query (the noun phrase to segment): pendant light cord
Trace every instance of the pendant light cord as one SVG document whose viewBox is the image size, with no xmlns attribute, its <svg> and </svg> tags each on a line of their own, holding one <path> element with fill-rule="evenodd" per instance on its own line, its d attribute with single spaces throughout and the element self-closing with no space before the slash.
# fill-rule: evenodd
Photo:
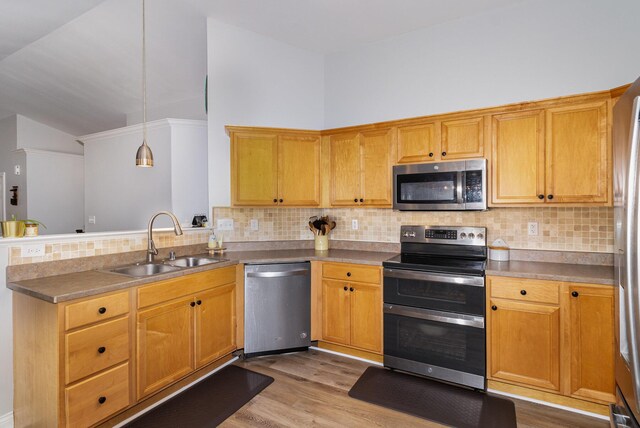
<svg viewBox="0 0 640 428">
<path fill-rule="evenodd" d="M 147 106 L 146 99 L 146 45 L 145 4 L 145 0 L 142 0 L 142 68 L 143 104 L 143 144 L 147 145 L 147 115 L 146 110 Z"/>
</svg>

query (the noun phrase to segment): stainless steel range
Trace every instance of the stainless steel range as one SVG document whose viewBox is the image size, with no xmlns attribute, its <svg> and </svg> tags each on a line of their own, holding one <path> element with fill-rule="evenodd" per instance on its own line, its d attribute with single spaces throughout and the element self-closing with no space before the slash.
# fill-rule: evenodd
<svg viewBox="0 0 640 428">
<path fill-rule="evenodd" d="M 487 254 L 485 227 L 401 226 L 401 254 L 384 262 L 384 362 L 385 366 L 479 389 L 486 390 L 485 309 L 485 271 Z"/>
</svg>

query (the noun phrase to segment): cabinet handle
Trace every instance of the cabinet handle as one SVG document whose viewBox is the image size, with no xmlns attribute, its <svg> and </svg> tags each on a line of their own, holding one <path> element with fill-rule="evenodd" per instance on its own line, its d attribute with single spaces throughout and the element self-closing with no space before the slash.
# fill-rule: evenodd
<svg viewBox="0 0 640 428">
<path fill-rule="evenodd" d="M 197 300 L 196 303 L 197 305 L 201 305 L 202 303 L 202 301 L 201 300 Z"/>
<path fill-rule="evenodd" d="M 364 201 L 363 198 L 360 198 L 359 201 L 360 202 L 362 203 Z"/>
<path fill-rule="evenodd" d="M 520 294 L 524 296 L 525 295 L 527 294 L 526 289 L 525 291 L 524 289 L 520 291 Z"/>
<path fill-rule="evenodd" d="M 352 287 L 350 287 L 350 291 L 353 292 L 354 290 L 354 288 Z"/>
<path fill-rule="evenodd" d="M 490 308 L 494 311 L 496 311 L 498 309 L 496 305 L 494 305 Z"/>
<path fill-rule="evenodd" d="M 104 347 L 99 347 L 98 349 L 98 353 L 103 354 L 106 350 L 106 348 Z"/>
<path fill-rule="evenodd" d="M 580 294 L 576 291 L 574 291 L 570 294 L 574 297 L 578 297 L 579 295 Z"/>
<path fill-rule="evenodd" d="M 443 151 L 442 154 L 443 158 L 444 157 L 447 155 L 446 151 Z"/>
<path fill-rule="evenodd" d="M 101 307 L 98 309 L 98 313 L 101 314 L 102 314 L 106 313 L 107 309 L 105 307 Z"/>
<path fill-rule="evenodd" d="M 346 276 L 347 274 L 347 277 L 349 277 L 351 276 L 351 272 L 347 272 Z"/>
<path fill-rule="evenodd" d="M 348 289 L 349 288 L 345 286 L 343 287 L 344 291 L 347 291 Z"/>
<path fill-rule="evenodd" d="M 275 198 L 273 200 L 274 203 L 277 203 L 278 200 Z"/>
<path fill-rule="evenodd" d="M 544 199 L 544 195 L 543 194 L 539 194 L 538 197 L 541 201 L 542 200 Z"/>
<path fill-rule="evenodd" d="M 282 203 L 283 203 L 283 199 L 279 199 L 279 202 Z"/>
<path fill-rule="evenodd" d="M 356 198 L 354 198 L 354 202 L 356 202 L 357 204 L 358 200 L 357 198 Z"/>
<path fill-rule="evenodd" d="M 100 396 L 98 399 L 98 403 L 100 404 L 104 404 L 106 401 L 107 400 L 105 396 Z"/>
<path fill-rule="evenodd" d="M 195 307 L 196 303 L 195 305 L 195 302 L 190 302 L 190 306 L 193 307 Z"/>
<path fill-rule="evenodd" d="M 428 155 L 429 157 L 433 157 L 434 155 L 433 151 L 432 153 L 431 151 Z"/>
<path fill-rule="evenodd" d="M 552 200 L 554 196 L 552 195 L 554 194 L 550 194 L 546 197 L 550 200 Z"/>
</svg>

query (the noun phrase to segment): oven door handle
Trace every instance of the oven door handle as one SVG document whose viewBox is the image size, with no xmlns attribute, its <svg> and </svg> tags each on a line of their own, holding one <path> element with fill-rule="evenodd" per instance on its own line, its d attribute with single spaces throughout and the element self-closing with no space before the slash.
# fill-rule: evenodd
<svg viewBox="0 0 640 428">
<path fill-rule="evenodd" d="M 484 317 L 434 311 L 425 309 L 394 305 L 385 303 L 384 306 L 384 313 L 432 321 L 471 327 L 484 329 L 485 325 Z"/>
<path fill-rule="evenodd" d="M 414 280 L 420 280 L 436 282 L 456 284 L 473 286 L 484 287 L 485 285 L 484 277 L 461 276 L 451 275 L 445 275 L 422 272 L 403 270 L 385 268 L 383 272 L 384 277 Z"/>
</svg>

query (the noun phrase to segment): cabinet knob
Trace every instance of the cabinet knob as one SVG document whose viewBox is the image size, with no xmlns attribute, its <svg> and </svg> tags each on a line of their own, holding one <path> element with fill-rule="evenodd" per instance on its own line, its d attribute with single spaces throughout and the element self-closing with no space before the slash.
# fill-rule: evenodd
<svg viewBox="0 0 640 428">
<path fill-rule="evenodd" d="M 106 307 L 100 307 L 98 310 L 99 314 L 102 314 L 106 313 L 107 310 Z"/>
<path fill-rule="evenodd" d="M 360 202 L 362 203 L 364 201 L 363 198 L 360 198 L 359 201 Z"/>
<path fill-rule="evenodd" d="M 356 202 L 357 204 L 358 200 L 357 198 L 356 198 L 354 198 L 354 202 Z"/>
<path fill-rule="evenodd" d="M 541 201 L 542 200 L 544 199 L 544 195 L 543 194 L 539 194 L 538 197 Z"/>
<path fill-rule="evenodd" d="M 444 157 L 447 155 L 446 151 L 444 151 L 440 154 Z"/>
<path fill-rule="evenodd" d="M 98 403 L 100 404 L 104 404 L 106 401 L 107 400 L 105 396 L 100 396 L 98 399 Z"/>
<path fill-rule="evenodd" d="M 278 200 L 275 198 L 273 200 L 274 203 L 277 203 Z"/>
<path fill-rule="evenodd" d="M 526 289 L 525 291 L 524 289 L 520 291 L 520 294 L 524 296 L 525 295 L 527 294 Z"/>
<path fill-rule="evenodd" d="M 350 287 L 350 291 L 353 292 L 354 290 L 354 288 L 352 287 Z"/>
<path fill-rule="evenodd" d="M 347 272 L 346 276 L 347 274 L 347 277 L 349 277 L 351 276 L 351 272 Z"/>
<path fill-rule="evenodd" d="M 576 291 L 574 291 L 570 294 L 574 297 L 578 297 L 579 295 L 580 294 Z"/>
<path fill-rule="evenodd" d="M 494 305 L 490 308 L 494 311 L 496 311 L 498 309 L 496 305 Z"/>
<path fill-rule="evenodd" d="M 98 353 L 103 354 L 106 350 L 106 348 L 104 347 L 99 347 L 98 349 Z"/>
<path fill-rule="evenodd" d="M 202 301 L 201 300 L 197 300 L 196 303 L 197 305 L 201 305 L 202 303 Z"/>
<path fill-rule="evenodd" d="M 195 307 L 196 303 L 195 305 L 195 302 L 190 302 L 190 306 L 193 307 Z"/>
<path fill-rule="evenodd" d="M 431 151 L 428 155 L 429 157 L 433 157 L 434 155 L 433 151 L 432 153 Z"/>
<path fill-rule="evenodd" d="M 550 194 L 546 197 L 550 200 L 552 200 L 554 196 L 551 194 Z"/>
<path fill-rule="evenodd" d="M 348 289 L 349 288 L 345 286 L 343 287 L 344 291 L 347 291 Z"/>
<path fill-rule="evenodd" d="M 283 199 L 279 199 L 279 202 L 282 203 L 283 203 Z"/>
</svg>

